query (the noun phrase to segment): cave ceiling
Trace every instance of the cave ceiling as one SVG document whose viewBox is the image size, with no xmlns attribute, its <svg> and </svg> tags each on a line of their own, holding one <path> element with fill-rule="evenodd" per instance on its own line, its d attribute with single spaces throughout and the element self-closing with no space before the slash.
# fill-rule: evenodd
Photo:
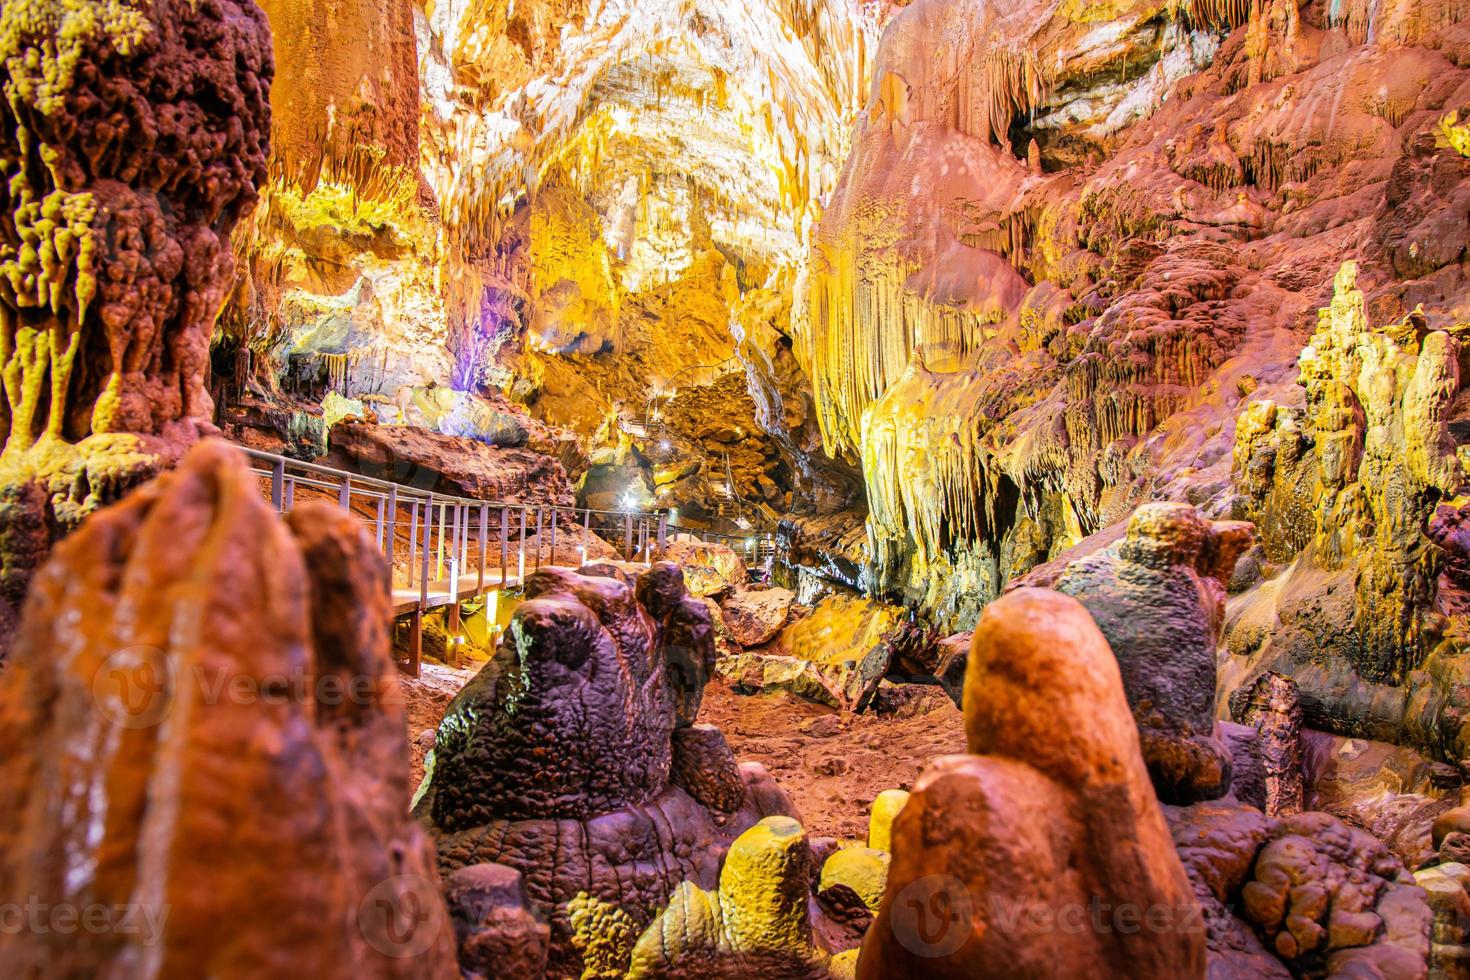
<svg viewBox="0 0 1470 980">
<path fill-rule="evenodd" d="M 864 98 L 871 52 L 889 8 L 840 0 L 733 5 L 706 0 L 637 0 L 582 5 L 448 4 L 417 13 L 426 113 L 438 156 L 427 173 L 446 216 L 471 237 L 493 231 L 521 199 L 552 181 L 566 181 L 591 201 L 601 216 L 608 244 L 629 264 L 625 274 L 630 287 L 680 273 L 690 257 L 666 230 L 706 220 L 713 243 L 732 254 L 766 263 L 794 260 L 811 221 L 836 184 L 853 118 Z"/>
</svg>

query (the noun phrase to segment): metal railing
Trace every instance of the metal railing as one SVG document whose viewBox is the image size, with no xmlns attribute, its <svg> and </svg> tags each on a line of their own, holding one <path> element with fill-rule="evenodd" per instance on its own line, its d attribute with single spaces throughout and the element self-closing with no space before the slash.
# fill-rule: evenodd
<svg viewBox="0 0 1470 980">
<path fill-rule="evenodd" d="M 520 586 L 529 572 L 558 563 L 558 541 L 577 558 L 572 568 L 605 557 L 609 547 L 619 560 L 650 563 L 663 555 L 669 543 L 682 535 L 727 545 L 751 559 L 763 558 L 776 541 L 772 534 L 756 533 L 738 536 L 672 525 L 666 512 L 606 511 L 572 506 L 517 504 L 442 494 L 412 486 L 242 447 L 252 462 L 252 470 L 268 483 L 271 502 L 280 514 L 293 510 L 299 489 L 357 514 L 370 526 L 392 569 L 395 613 L 422 611 L 492 590 Z M 603 545 L 594 550 L 593 537 Z"/>
</svg>

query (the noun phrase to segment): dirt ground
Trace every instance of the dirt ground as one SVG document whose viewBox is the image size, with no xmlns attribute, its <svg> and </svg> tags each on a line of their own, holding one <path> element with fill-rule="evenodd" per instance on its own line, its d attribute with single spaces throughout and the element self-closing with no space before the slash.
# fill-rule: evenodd
<svg viewBox="0 0 1470 980">
<path fill-rule="evenodd" d="M 921 706 L 929 710 L 907 716 L 866 713 L 851 715 L 783 693 L 743 696 L 716 681 L 707 687 L 699 721 L 720 726 L 739 761 L 762 762 L 792 798 L 810 835 L 865 840 L 870 803 L 881 790 L 893 788 L 910 789 L 917 776 L 935 756 L 965 751 L 963 714 L 947 699 L 930 698 Z"/>
<path fill-rule="evenodd" d="M 721 727 L 738 760 L 762 762 L 795 801 L 809 834 L 863 840 L 871 801 L 882 789 L 911 787 L 918 774 L 936 756 L 964 751 L 963 714 L 946 700 L 931 695 L 893 714 L 842 715 L 837 710 L 783 693 L 743 696 L 716 681 L 707 687 L 699 721 Z M 423 757 L 432 743 L 432 733 L 456 692 L 473 676 L 479 665 L 459 671 L 432 661 L 424 661 L 421 679 L 402 678 L 415 787 L 423 777 Z"/>
</svg>

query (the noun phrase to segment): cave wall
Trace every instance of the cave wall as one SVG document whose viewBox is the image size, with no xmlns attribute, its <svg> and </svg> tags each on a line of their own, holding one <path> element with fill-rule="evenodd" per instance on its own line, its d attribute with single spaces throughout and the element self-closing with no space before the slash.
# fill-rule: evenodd
<svg viewBox="0 0 1470 980">
<path fill-rule="evenodd" d="M 1463 320 L 1466 305 L 1463 158 L 1445 133 L 1466 101 L 1464 4 L 1117 5 L 1104 10 L 1067 3 L 921 2 L 897 14 L 884 35 L 847 167 L 816 231 L 795 349 L 811 378 L 825 447 L 862 465 L 870 506 L 870 588 L 903 596 L 953 628 L 969 626 L 982 603 L 1025 569 L 1110 526 L 1148 498 L 1188 500 L 1223 518 L 1239 507 L 1231 479 L 1235 418 L 1252 399 L 1300 402 L 1298 358 L 1343 260 L 1356 259 L 1374 323 L 1390 323 L 1420 304 L 1434 329 Z"/>
</svg>

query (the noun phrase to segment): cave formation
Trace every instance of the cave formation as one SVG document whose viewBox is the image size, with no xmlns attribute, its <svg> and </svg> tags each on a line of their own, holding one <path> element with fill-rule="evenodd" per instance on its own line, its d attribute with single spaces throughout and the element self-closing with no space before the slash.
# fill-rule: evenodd
<svg viewBox="0 0 1470 980">
<path fill-rule="evenodd" d="M 23 977 L 907 978 L 1470 978 L 1470 3 L 1465 0 L 444 0 L 3 0 L 0 11 L 0 924 L 0 965 Z"/>
</svg>

